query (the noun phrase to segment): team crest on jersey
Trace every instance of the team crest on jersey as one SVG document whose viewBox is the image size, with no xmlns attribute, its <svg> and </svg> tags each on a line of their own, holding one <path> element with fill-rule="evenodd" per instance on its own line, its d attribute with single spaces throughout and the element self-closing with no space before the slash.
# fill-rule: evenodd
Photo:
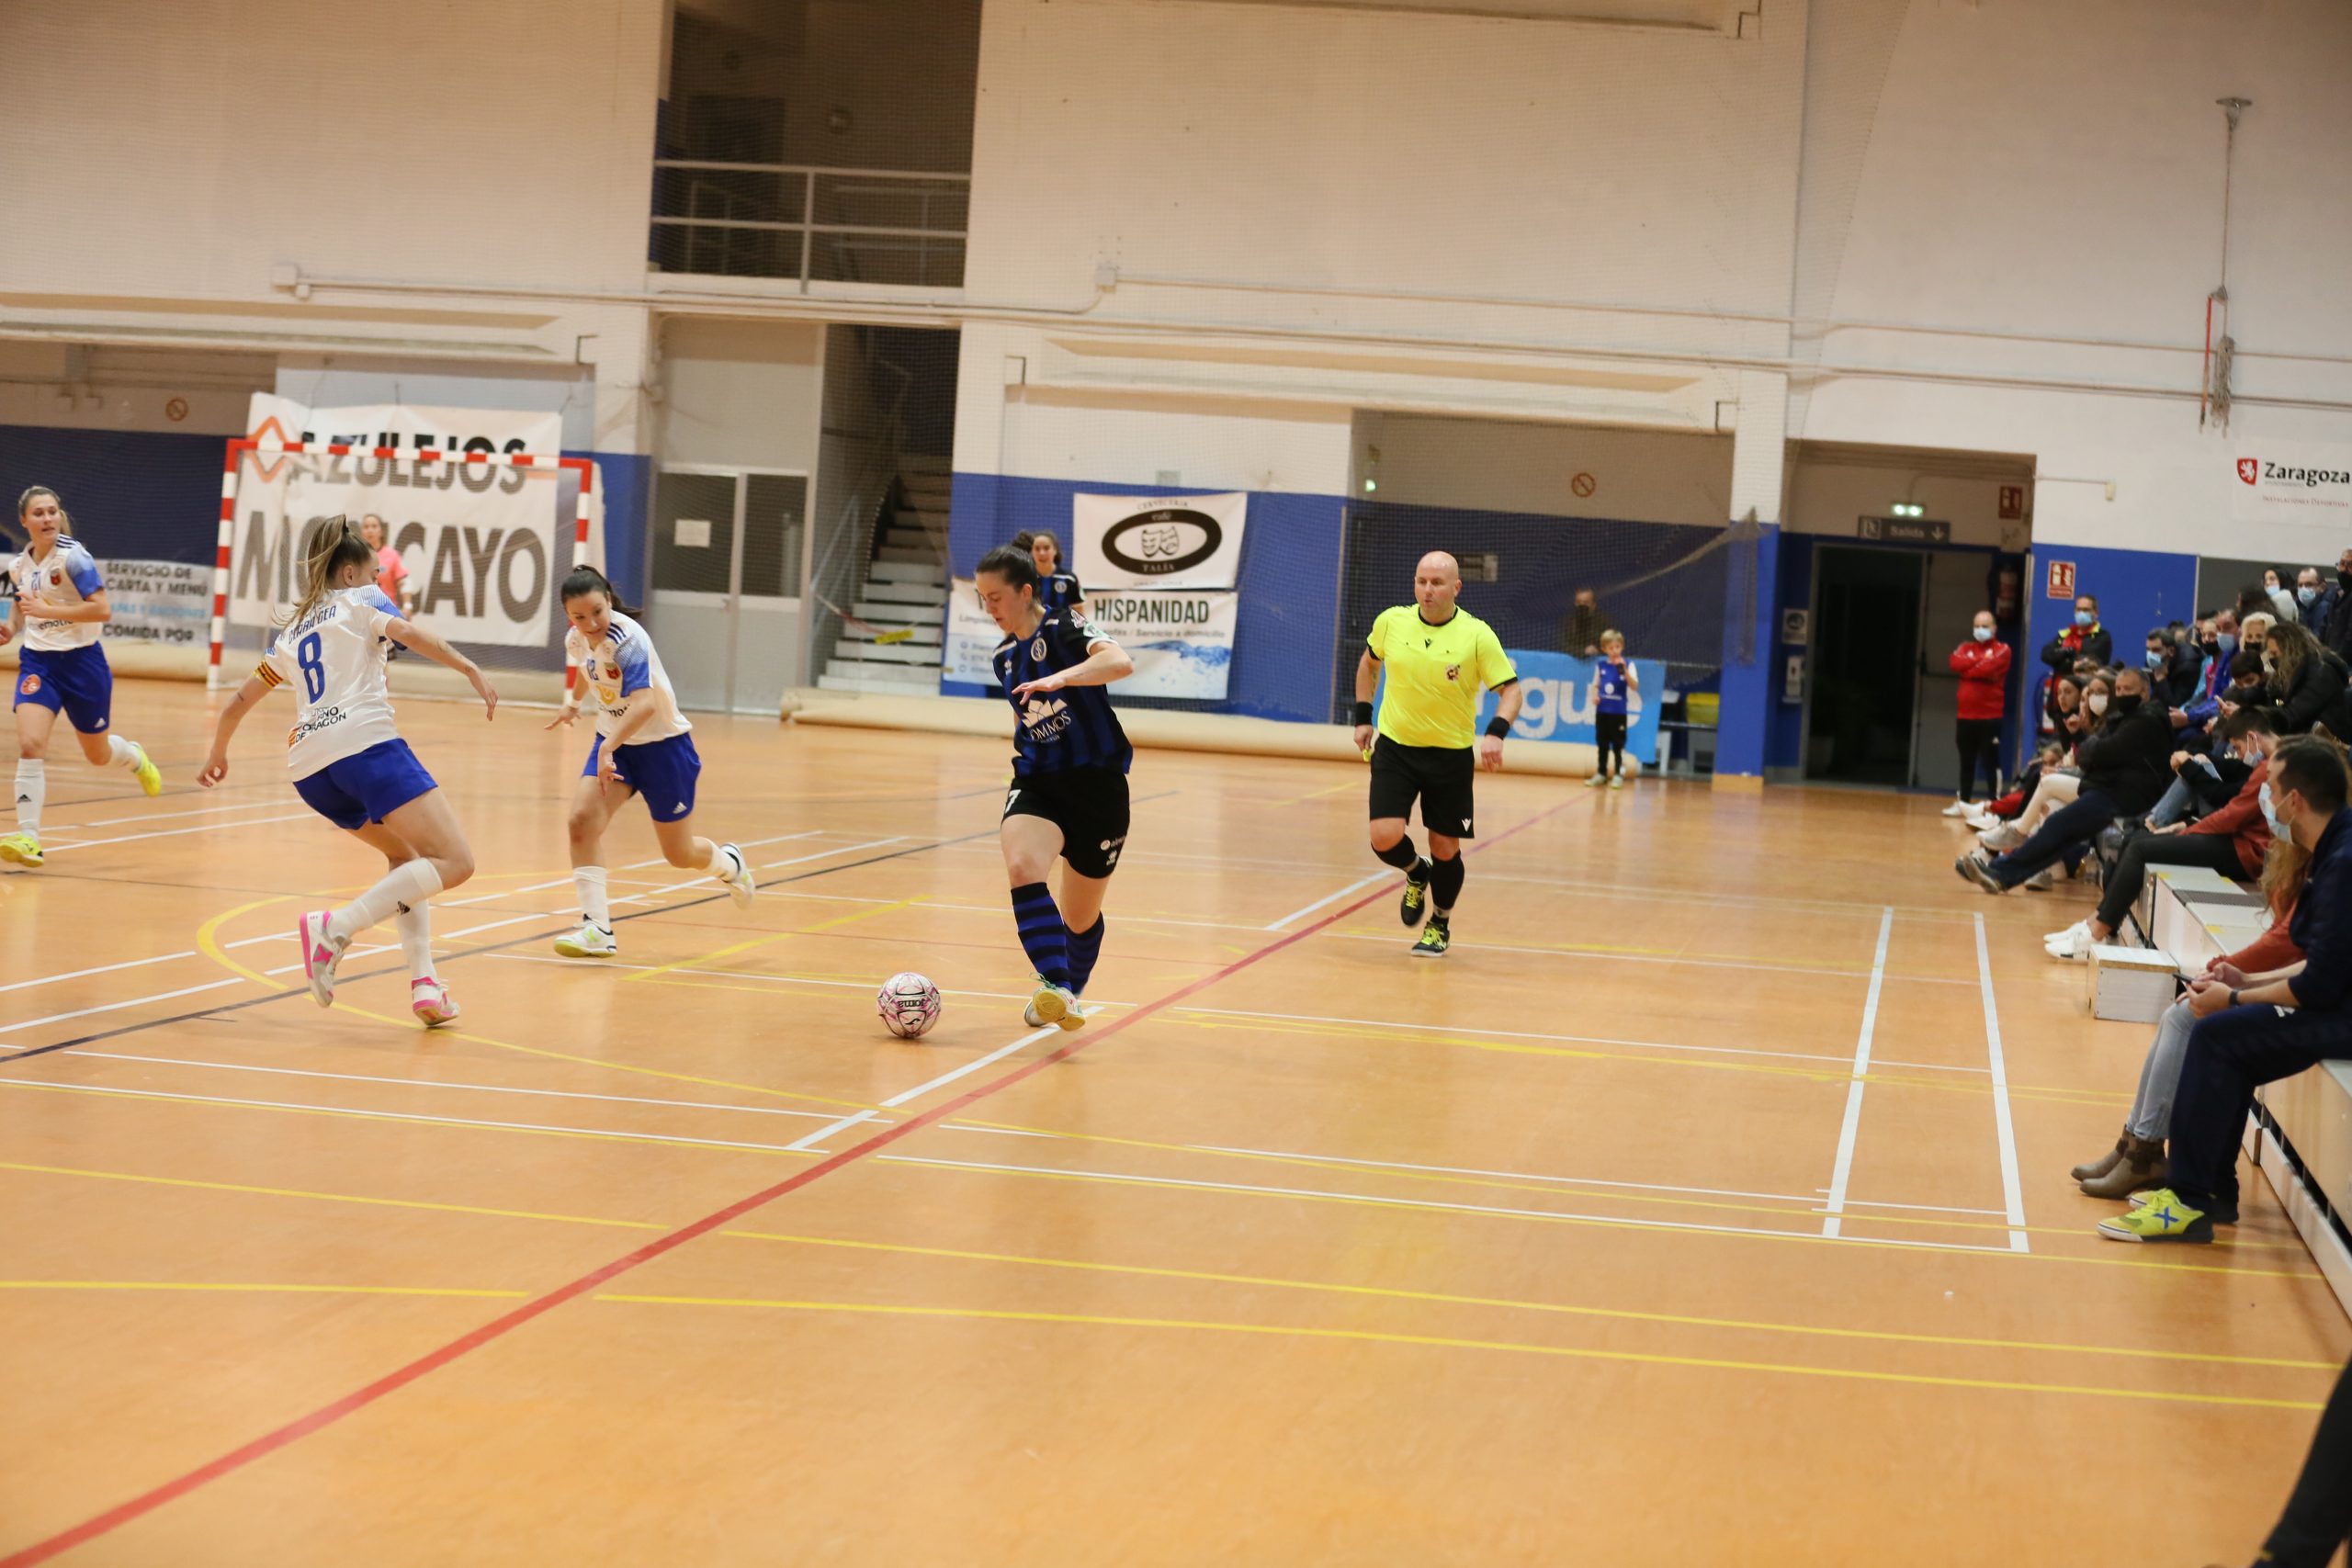
<svg viewBox="0 0 2352 1568">
<path fill-rule="evenodd" d="M 1046 645 L 1044 637 L 1041 634 L 1031 645 L 1030 656 L 1033 660 L 1043 660 L 1046 655 Z"/>
<path fill-rule="evenodd" d="M 62 584 L 63 581 L 63 574 L 62 569 L 52 568 L 49 574 L 49 581 L 51 586 L 57 586 Z"/>
<path fill-rule="evenodd" d="M 1445 671 L 1445 678 L 1450 682 L 1458 682 L 1461 669 L 1460 665 L 1449 665 Z"/>
<path fill-rule="evenodd" d="M 18 688 L 19 694 L 28 697 L 37 694 L 40 691 L 42 683 L 41 677 L 37 674 L 28 674 L 23 677 Z"/>
</svg>

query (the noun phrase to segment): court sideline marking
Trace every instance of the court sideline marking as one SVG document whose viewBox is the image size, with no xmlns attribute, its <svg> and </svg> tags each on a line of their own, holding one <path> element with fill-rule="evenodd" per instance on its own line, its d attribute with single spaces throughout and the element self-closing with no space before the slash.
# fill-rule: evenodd
<svg viewBox="0 0 2352 1568">
<path fill-rule="evenodd" d="M 1882 913 L 1871 971 L 1857 1042 L 1822 1228 L 1823 1236 L 1839 1236 L 1871 1064 L 1871 1052 L 1894 913 L 1893 907 L 1884 907 Z"/>
<path fill-rule="evenodd" d="M 2006 1211 L 2012 1249 L 2021 1252 L 2029 1250 L 2004 1053 L 1997 1018 L 1983 914 L 1973 915 L 1981 995 L 1987 1042 L 1989 1069 Z"/>
<path fill-rule="evenodd" d="M 551 1311 L 749 1213 L 1029 1078 L 1163 1010 L 1287 950 L 1383 896 L 1376 891 L 1107 1023 L 1091 1036 L 1077 1038 L 1002 1075 L 874 1134 L 785 1179 L 747 1196 L 537 1297 L 362 1387 L 95 1517 L 0 1560 L 0 1568 L 29 1568 L 86 1543 L 336 1422 Z M 1566 808 L 1562 800 L 1472 848 L 1470 853 L 1502 842 Z"/>
</svg>

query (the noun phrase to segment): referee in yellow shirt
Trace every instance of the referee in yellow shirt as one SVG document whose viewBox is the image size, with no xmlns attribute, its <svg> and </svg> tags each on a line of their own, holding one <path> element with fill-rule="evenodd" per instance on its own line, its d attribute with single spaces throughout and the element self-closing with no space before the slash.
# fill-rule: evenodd
<svg viewBox="0 0 2352 1568">
<path fill-rule="evenodd" d="M 1375 618 L 1356 673 L 1355 744 L 1371 751 L 1370 842 L 1378 859 L 1407 873 L 1400 916 L 1408 927 L 1427 916 L 1414 955 L 1442 957 L 1450 946 L 1450 918 L 1464 882 L 1461 840 L 1474 837 L 1473 799 L 1476 770 L 1501 768 L 1503 739 L 1524 700 L 1515 671 L 1490 626 L 1457 606 L 1461 582 L 1458 562 L 1449 553 L 1430 552 L 1416 567 L 1414 604 L 1389 608 Z M 1408 819 L 1417 797 L 1430 839 L 1430 859 L 1420 858 L 1408 834 Z M 1498 692 L 1498 712 L 1480 738 L 1474 730 L 1481 687 Z M 1374 739 L 1373 696 L 1385 671 L 1386 684 Z"/>
</svg>

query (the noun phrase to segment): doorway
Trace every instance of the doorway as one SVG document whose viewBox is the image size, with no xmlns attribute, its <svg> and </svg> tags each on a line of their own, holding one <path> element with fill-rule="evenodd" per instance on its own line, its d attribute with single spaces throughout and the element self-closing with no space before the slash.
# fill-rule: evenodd
<svg viewBox="0 0 2352 1568">
<path fill-rule="evenodd" d="M 1901 787 L 1911 783 L 1926 559 L 1920 552 L 1826 546 L 1815 552 L 1816 578 L 1813 601 L 1815 633 L 1806 728 L 1806 775 L 1810 778 Z"/>
<path fill-rule="evenodd" d="M 681 707 L 697 711 L 776 713 L 786 690 L 797 682 L 806 532 L 807 475 L 779 470 L 680 466 L 662 468 L 656 479 L 648 613 Z"/>
</svg>

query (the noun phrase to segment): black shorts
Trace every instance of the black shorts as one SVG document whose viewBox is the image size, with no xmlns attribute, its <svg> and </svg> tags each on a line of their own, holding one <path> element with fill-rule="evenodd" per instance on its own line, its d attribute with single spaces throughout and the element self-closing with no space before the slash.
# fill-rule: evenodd
<svg viewBox="0 0 2352 1568">
<path fill-rule="evenodd" d="M 1424 827 L 1433 834 L 1464 839 L 1472 838 L 1476 752 L 1475 748 L 1404 747 L 1384 735 L 1376 739 L 1371 762 L 1370 818 L 1408 818 L 1418 797 Z"/>
<path fill-rule="evenodd" d="M 1041 818 L 1058 826 L 1064 837 L 1063 857 L 1076 874 L 1095 879 L 1109 878 L 1118 861 L 1129 828 L 1129 796 L 1125 774 L 1114 770 L 1089 767 L 1018 776 L 1012 783 L 1003 816 L 1025 815 Z"/>
</svg>

